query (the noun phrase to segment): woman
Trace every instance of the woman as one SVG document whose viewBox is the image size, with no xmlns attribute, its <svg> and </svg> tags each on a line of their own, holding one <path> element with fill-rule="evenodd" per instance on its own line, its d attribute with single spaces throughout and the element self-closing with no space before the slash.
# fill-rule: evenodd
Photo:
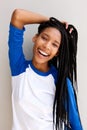
<svg viewBox="0 0 87 130">
<path fill-rule="evenodd" d="M 75 130 L 82 130 L 82 128 L 78 110 L 76 99 L 76 94 L 75 89 L 74 82 L 76 82 L 76 64 L 77 42 L 77 32 L 75 28 L 71 25 L 66 29 L 64 24 L 54 18 L 49 18 L 40 14 L 20 9 L 16 9 L 12 15 L 10 26 L 9 37 L 9 55 L 10 63 L 12 78 L 12 96 L 13 118 L 13 126 L 12 130 L 36 130 L 34 129 L 41 130 L 64 130 L 68 129 Z M 33 36 L 32 40 L 34 43 L 33 52 L 33 56 L 31 60 L 27 61 L 24 56 L 22 47 L 23 41 L 23 36 L 25 29 L 24 25 L 31 24 L 36 24 L 36 23 L 41 25 L 38 28 L 38 33 Z"/>
</svg>

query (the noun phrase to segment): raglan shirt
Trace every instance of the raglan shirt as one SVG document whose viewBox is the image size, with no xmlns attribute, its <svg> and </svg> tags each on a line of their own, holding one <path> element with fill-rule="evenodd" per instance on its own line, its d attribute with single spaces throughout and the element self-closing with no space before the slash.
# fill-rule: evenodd
<svg viewBox="0 0 87 130">
<path fill-rule="evenodd" d="M 13 119 L 13 123 L 12 130 L 53 130 L 53 105 L 55 93 L 55 84 L 57 77 L 57 72 L 55 67 L 53 66 L 51 66 L 50 70 L 47 72 L 42 72 L 36 69 L 33 65 L 31 60 L 29 61 L 26 60 L 24 56 L 22 47 L 23 43 L 23 37 L 25 29 L 26 28 L 20 29 L 19 29 L 10 24 L 9 37 L 8 46 L 9 44 L 9 58 L 11 71 L 12 79 L 12 101 Z M 70 123 L 72 127 L 72 130 L 82 130 L 82 128 L 75 100 L 75 97 L 73 92 L 73 88 L 71 83 L 69 79 L 67 77 L 67 84 L 69 93 L 70 115 Z"/>
</svg>

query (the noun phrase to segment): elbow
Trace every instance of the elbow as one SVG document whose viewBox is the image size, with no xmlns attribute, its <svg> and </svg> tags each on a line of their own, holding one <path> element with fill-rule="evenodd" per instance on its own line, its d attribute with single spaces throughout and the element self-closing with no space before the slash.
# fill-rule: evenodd
<svg viewBox="0 0 87 130">
<path fill-rule="evenodd" d="M 20 19 L 20 10 L 19 9 L 15 9 L 12 14 L 11 21 L 11 22 L 16 21 Z"/>
<path fill-rule="evenodd" d="M 15 9 L 12 14 L 11 20 L 11 24 L 17 27 L 21 28 L 22 24 L 22 16 L 21 9 Z"/>
</svg>

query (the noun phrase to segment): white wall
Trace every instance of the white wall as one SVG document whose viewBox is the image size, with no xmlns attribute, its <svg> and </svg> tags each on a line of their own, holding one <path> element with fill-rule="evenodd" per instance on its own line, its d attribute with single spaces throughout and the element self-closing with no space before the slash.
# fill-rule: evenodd
<svg viewBox="0 0 87 130">
<path fill-rule="evenodd" d="M 79 91 L 78 95 L 80 114 L 81 114 L 81 118 L 84 128 L 84 130 L 87 130 L 87 105 L 86 101 L 87 95 L 86 96 L 87 90 L 86 85 L 87 85 L 86 81 L 87 81 L 86 77 L 87 71 L 86 67 L 87 65 L 87 50 L 86 52 L 87 46 L 87 19 L 86 12 L 87 14 L 87 9 L 86 4 L 87 6 L 87 1 L 85 0 L 59 0 L 23 0 L 25 1 L 21 0 L 2 0 L 2 1 L 0 4 L 0 130 L 11 130 L 12 117 L 11 100 L 11 79 L 9 66 L 8 57 L 8 48 L 7 44 L 8 38 L 8 28 L 12 11 L 16 8 L 20 8 L 27 9 L 37 12 L 39 12 L 45 15 L 52 16 L 54 16 L 61 20 L 64 20 L 75 25 L 78 30 L 79 34 L 78 47 L 78 81 Z M 27 58 L 30 58 L 32 53 L 31 49 L 30 49 L 26 47 L 32 47 L 31 41 L 31 39 L 30 39 L 35 31 L 36 31 L 36 26 L 34 26 L 34 29 L 31 25 L 32 32 L 30 34 L 29 27 L 27 30 L 25 34 L 25 42 L 24 51 Z"/>
</svg>

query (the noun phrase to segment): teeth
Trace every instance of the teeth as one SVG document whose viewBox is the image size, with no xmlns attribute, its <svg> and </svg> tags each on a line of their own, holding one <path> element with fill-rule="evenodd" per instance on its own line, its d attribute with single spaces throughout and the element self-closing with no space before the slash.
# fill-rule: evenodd
<svg viewBox="0 0 87 130">
<path fill-rule="evenodd" d="M 43 56 L 47 56 L 49 55 L 41 50 L 39 50 L 40 54 L 45 55 Z"/>
</svg>

